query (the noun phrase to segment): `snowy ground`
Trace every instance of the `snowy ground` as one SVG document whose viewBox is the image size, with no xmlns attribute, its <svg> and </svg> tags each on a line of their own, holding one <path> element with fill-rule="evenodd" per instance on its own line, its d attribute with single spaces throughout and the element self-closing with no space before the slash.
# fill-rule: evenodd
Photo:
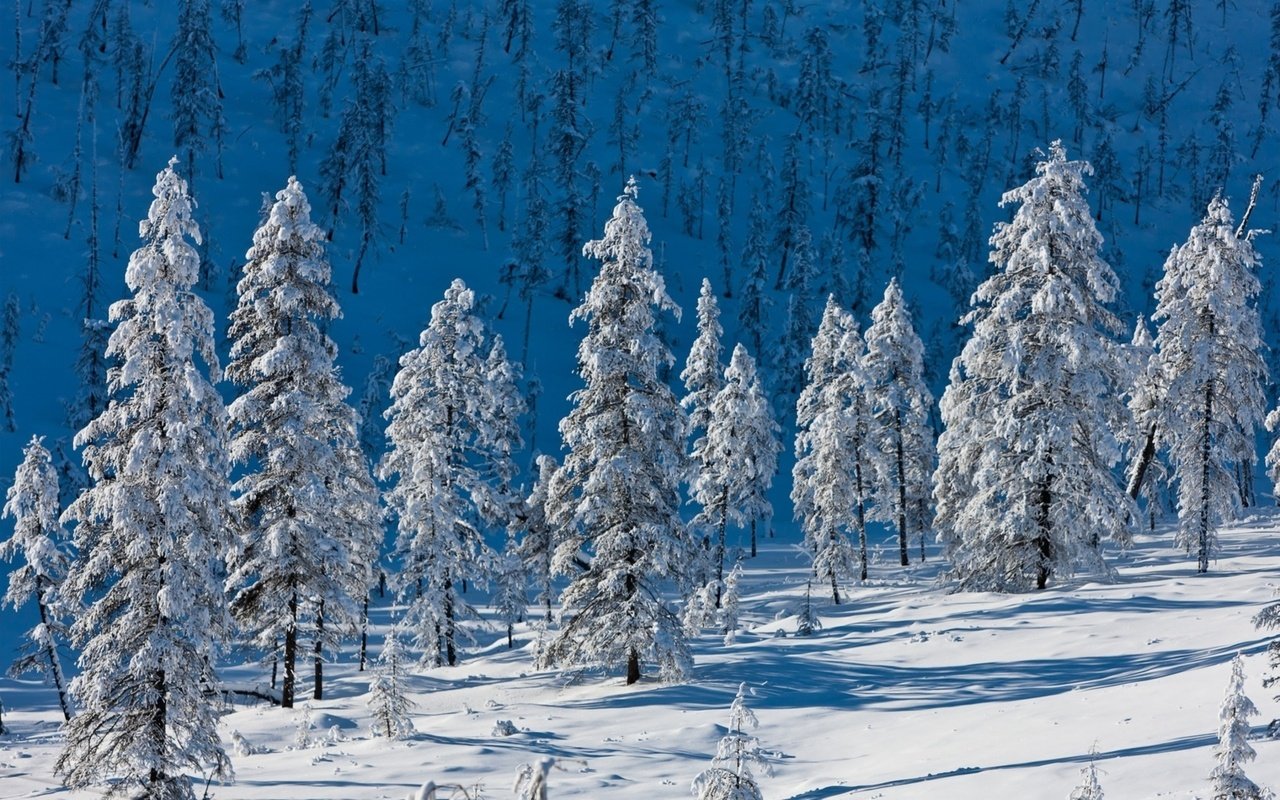
<svg viewBox="0 0 1280 800">
<path fill-rule="evenodd" d="M 1230 658 L 1238 651 L 1246 653 L 1247 692 L 1263 711 L 1253 722 L 1259 731 L 1280 709 L 1263 687 L 1265 638 L 1251 626 L 1251 617 L 1274 598 L 1280 567 L 1280 517 L 1266 512 L 1222 533 L 1223 552 L 1208 576 L 1194 575 L 1194 563 L 1169 545 L 1170 536 L 1144 537 L 1120 559 L 1115 583 L 1076 582 L 1031 596 L 948 594 L 935 588 L 933 563 L 906 573 L 886 563 L 839 608 L 821 600 L 823 629 L 809 638 L 794 637 L 794 614 L 803 596 L 804 565 L 793 548 L 767 545 L 747 569 L 744 632 L 732 647 L 705 636 L 696 644 L 696 672 L 688 684 L 624 686 L 619 678 L 592 676 L 574 684 L 530 666 L 528 630 L 512 652 L 500 641 L 453 667 L 421 672 L 414 677 L 417 735 L 402 743 L 370 738 L 365 705 L 368 678 L 349 661 L 331 666 L 330 696 L 296 711 L 241 705 L 224 717 L 225 736 L 235 729 L 263 753 L 235 758 L 236 784 L 211 788 L 217 798 L 403 798 L 425 780 L 483 787 L 485 798 L 507 797 L 517 766 L 548 755 L 564 761 L 551 786 L 554 798 L 677 798 L 689 796 L 689 781 L 711 760 L 739 681 L 754 686 L 759 739 L 775 754 L 774 775 L 761 781 L 766 798 L 796 800 L 835 798 L 990 800 L 994 798 L 1066 798 L 1094 749 L 1108 798 L 1190 798 L 1205 794 Z M 95 796 L 60 789 L 51 774 L 59 743 L 55 696 L 39 684 L 3 679 L 0 684 L 9 734 L 0 738 L 0 798 Z M 1259 760 L 1247 770 L 1256 781 L 1280 788 L 1280 742 L 1258 741 Z M 243 665 L 223 672 L 229 681 L 257 681 L 260 669 Z M 297 747 L 299 719 L 311 721 L 310 746 Z M 494 731 L 499 720 L 511 720 L 519 732 L 504 737 Z"/>
</svg>

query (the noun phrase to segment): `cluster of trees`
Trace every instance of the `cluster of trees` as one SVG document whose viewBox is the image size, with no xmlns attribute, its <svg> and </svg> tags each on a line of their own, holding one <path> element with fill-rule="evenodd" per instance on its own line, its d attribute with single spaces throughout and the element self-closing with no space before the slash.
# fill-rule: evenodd
<svg viewBox="0 0 1280 800">
<path fill-rule="evenodd" d="M 233 634 L 245 636 L 282 675 L 278 702 L 293 705 L 301 646 L 310 646 L 314 697 L 322 697 L 325 656 L 365 627 L 383 545 L 383 499 L 396 524 L 391 581 L 403 610 L 384 643 L 370 697 L 377 733 L 395 738 L 412 729 L 401 637 L 409 639 L 422 666 L 456 663 L 467 616 L 466 585 L 493 583 L 508 630 L 527 613 L 527 586 L 536 586 L 543 609 L 538 659 L 544 667 L 624 669 L 629 684 L 651 663 L 668 679 L 688 671 L 690 635 L 711 627 L 731 641 L 736 623 L 738 566 L 726 573 L 726 527 L 752 528 L 772 513 L 767 496 L 777 464 L 779 428 L 753 359 L 740 343 L 725 366 L 718 301 L 708 281 L 698 301 L 698 334 L 680 377 L 687 393 L 679 400 L 664 373 L 675 361 L 660 333 L 659 313 L 678 311 L 653 263 L 649 228 L 630 180 L 600 238 L 583 249 L 602 264 L 570 321 L 585 322 L 571 411 L 560 421 L 564 461 L 542 457 L 533 489 L 522 488 L 516 463 L 526 403 L 503 342 L 477 314 L 475 292 L 455 279 L 393 379 L 377 485 L 325 326 L 339 315 L 321 229 L 299 182 L 293 178 L 264 213 L 237 287 L 229 364 L 221 371 L 213 341 L 214 315 L 197 293 L 200 233 L 176 158 L 157 176 L 153 202 L 125 275 L 132 295 L 110 306 L 108 402 L 77 435 L 90 483 L 60 514 L 58 473 L 39 438 L 29 443 L 3 513 L 16 521 L 2 555 L 24 557 L 5 600 L 36 603 L 42 617 L 18 666 L 42 668 L 56 685 L 69 723 L 57 769 L 72 787 L 116 780 L 160 797 L 190 797 L 189 771 L 226 778 L 231 768 L 215 728 L 216 653 Z M 833 295 L 813 336 L 797 403 L 792 497 L 816 579 L 839 601 L 839 582 L 867 578 L 869 519 L 895 526 L 900 562 L 929 523 L 931 482 L 940 536 L 959 587 L 1021 592 L 1083 567 L 1102 570 L 1101 541 L 1124 541 L 1139 517 L 1132 499 L 1157 473 L 1148 464 L 1165 457 L 1177 487 L 1180 542 L 1208 569 L 1216 525 L 1243 502 L 1264 380 L 1252 235 L 1217 195 L 1186 243 L 1173 249 L 1156 289 L 1158 334 L 1121 345 L 1109 304 L 1117 288 L 1083 194 L 1089 168 L 1055 142 L 1031 181 L 1005 195 L 1019 209 L 992 236 L 994 274 L 977 289 L 966 323 L 974 328 L 943 397 L 936 471 L 921 352 L 898 281 L 890 282 L 865 334 Z M 56 644 L 64 635 L 79 650 L 79 672 L 67 685 Z M 1122 440 L 1133 454 L 1129 492 L 1118 483 Z M 226 407 L 213 384 L 224 374 L 240 394 Z M 509 544 L 499 553 L 486 534 L 504 530 Z M 698 510 L 687 524 L 679 509 L 686 495 Z M 62 524 L 73 525 L 73 556 L 65 548 Z M 561 614 L 553 626 L 552 593 L 558 584 Z"/>
<path fill-rule="evenodd" d="M 108 402 L 77 434 L 90 484 L 61 512 L 58 471 L 38 437 L 28 446 L 3 513 L 15 519 L 15 533 L 0 554 L 23 557 L 5 601 L 35 601 L 42 617 L 17 668 L 42 668 L 57 686 L 69 723 L 57 770 L 72 787 L 113 781 L 158 797 L 190 797 L 190 771 L 228 778 L 231 767 L 216 730 L 216 653 L 234 635 L 248 640 L 271 664 L 281 706 L 294 704 L 300 660 L 312 658 L 314 697 L 321 698 L 325 657 L 365 627 L 383 545 L 383 510 L 326 324 L 339 316 L 322 232 L 299 182 L 292 178 L 266 211 L 247 256 L 230 322 L 231 358 L 222 371 L 214 348 L 214 315 L 197 293 L 200 233 L 187 183 L 175 172 L 176 158 L 157 177 L 152 205 L 125 275 L 132 295 L 110 306 Z M 474 292 L 455 280 L 390 385 L 386 451 L 377 466 L 387 508 L 396 521 L 391 582 L 404 609 L 384 642 L 370 699 L 379 734 L 397 737 L 412 728 L 401 681 L 407 664 L 399 639 L 407 637 L 424 665 L 456 663 L 466 585 L 501 580 L 511 623 L 524 615 L 531 580 L 550 609 L 553 575 L 567 576 L 560 627 L 544 643 L 543 662 L 569 667 L 626 665 L 631 682 L 650 661 L 674 676 L 688 664 L 685 625 L 664 599 L 667 582 L 710 599 L 704 618 L 733 634 L 737 573 L 724 576 L 725 526 L 765 518 L 778 446 L 774 422 L 750 357 L 740 346 L 728 368 L 722 366 L 714 294 L 704 294 L 703 341 L 685 372 L 701 437 L 688 452 L 689 416 L 658 372 L 672 357 L 654 330 L 653 303 L 674 310 L 655 270 L 634 182 L 620 200 L 603 238 L 586 246 L 604 264 L 576 317 L 587 321 L 574 411 L 561 424 L 567 450 L 563 466 L 544 456 L 532 493 L 516 484 L 524 402 L 502 342 L 476 314 Z M 67 686 L 56 649 L 64 637 L 79 651 L 79 673 Z M 703 511 L 689 527 L 678 514 L 685 482 Z M 501 556 L 489 545 L 486 532 L 510 528 L 509 548 Z M 240 393 L 227 407 L 213 385 L 223 375 Z M 62 525 L 74 526 L 69 549 Z"/>
<path fill-rule="evenodd" d="M 1117 293 L 1118 278 L 1099 253 L 1102 240 L 1084 198 L 1087 162 L 1067 161 L 1063 145 L 1055 142 L 1033 179 L 1003 198 L 1019 205 L 1011 222 L 998 224 L 991 240 L 995 273 L 978 287 L 965 321 L 974 332 L 953 364 L 951 380 L 940 403 L 943 431 L 938 441 L 939 463 L 933 480 L 937 531 L 962 588 L 1016 591 L 1044 587 L 1051 577 L 1083 568 L 1106 572 L 1099 552 L 1102 541 L 1126 542 L 1138 516 L 1133 500 L 1144 494 L 1152 505 L 1165 494 L 1151 484 L 1170 476 L 1177 487 L 1178 544 L 1196 554 L 1199 572 L 1207 571 L 1216 543 L 1215 528 L 1252 500 L 1252 467 L 1267 374 L 1257 304 L 1259 285 L 1247 211 L 1238 225 L 1220 193 L 1211 199 L 1204 219 L 1170 255 L 1156 289 L 1158 332 L 1152 341 L 1142 321 L 1131 345 L 1119 343 L 1120 322 L 1108 308 Z M 1128 490 L 1120 485 L 1115 467 L 1127 454 Z M 1160 459 L 1167 460 L 1170 470 L 1150 468 Z M 1257 200 L 1256 182 L 1248 210 Z"/>
</svg>

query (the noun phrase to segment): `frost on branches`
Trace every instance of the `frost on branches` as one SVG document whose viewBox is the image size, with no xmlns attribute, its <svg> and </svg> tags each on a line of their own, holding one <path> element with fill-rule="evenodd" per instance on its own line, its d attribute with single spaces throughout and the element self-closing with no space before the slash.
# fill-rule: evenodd
<svg viewBox="0 0 1280 800">
<path fill-rule="evenodd" d="M 746 705 L 747 685 L 742 683 L 730 708 L 730 718 L 727 733 L 720 741 L 711 767 L 694 778 L 691 791 L 698 800 L 762 800 L 762 795 L 752 771 L 752 765 L 765 775 L 772 775 L 771 766 L 756 737 L 749 734 L 747 730 L 758 726 L 758 719 Z"/>
<path fill-rule="evenodd" d="M 1154 530 L 1157 518 L 1168 506 L 1167 488 L 1168 470 L 1164 460 L 1159 455 L 1157 443 L 1166 390 L 1165 381 L 1160 362 L 1155 353 L 1155 342 L 1143 317 L 1139 316 L 1127 352 L 1132 375 L 1126 401 L 1131 419 L 1121 438 L 1129 453 L 1129 467 L 1126 474 L 1128 495 L 1136 500 L 1140 497 L 1145 499 L 1149 530 Z"/>
<path fill-rule="evenodd" d="M 796 462 L 793 468 L 792 506 L 804 532 L 806 548 L 813 557 L 813 577 L 830 585 L 833 603 L 840 604 L 839 582 L 842 578 L 865 579 L 867 574 L 865 508 L 870 488 L 868 427 L 870 415 L 865 393 L 865 375 L 861 367 L 863 341 L 851 314 L 830 297 L 804 369 L 809 380 L 797 402 Z M 857 532 L 860 546 L 856 555 L 847 534 Z"/>
<path fill-rule="evenodd" d="M 379 554 L 382 532 L 377 492 L 359 438 L 359 422 L 335 363 L 338 348 L 321 327 L 341 314 L 330 287 L 330 267 L 324 252 L 324 232 L 311 222 L 309 203 L 297 179 L 290 178 L 255 235 L 237 289 L 240 301 L 230 317 L 231 359 L 225 374 L 243 392 L 229 407 L 232 459 L 251 468 L 233 487 L 239 534 L 228 579 L 233 617 L 261 651 L 282 661 L 281 706 L 293 708 L 300 633 L 310 634 L 317 655 L 314 697 L 321 698 L 320 648 L 336 648 L 344 635 L 354 634 Z"/>
<path fill-rule="evenodd" d="M 1087 767 L 1082 769 L 1080 782 L 1073 790 L 1069 796 L 1068 800 L 1104 800 L 1104 793 L 1098 778 L 1098 771 L 1095 763 L 1091 760 Z"/>
<path fill-rule="evenodd" d="M 538 476 L 528 497 L 520 510 L 524 516 L 518 518 L 518 524 L 524 528 L 524 535 L 520 538 L 517 550 L 526 579 L 538 591 L 535 597 L 543 629 L 553 621 L 552 609 L 554 596 L 552 561 L 555 547 L 554 530 L 546 516 L 547 491 L 558 466 L 553 456 L 543 454 L 537 457 Z"/>
<path fill-rule="evenodd" d="M 875 451 L 873 480 L 877 500 L 871 517 L 897 526 L 899 538 L 899 559 L 902 566 L 909 564 L 908 545 L 911 536 L 918 535 L 923 560 L 925 531 L 929 523 L 928 508 L 934 459 L 934 442 L 929 420 L 933 399 L 923 380 L 923 344 L 913 328 L 898 279 L 894 277 L 886 289 L 883 299 L 872 311 L 872 323 L 865 333 L 867 352 L 863 360 L 874 421 L 871 430 L 872 447 Z"/>
<path fill-rule="evenodd" d="M 1232 662 L 1232 671 L 1220 713 L 1219 742 L 1214 752 L 1217 763 L 1210 775 L 1212 783 L 1212 800 L 1270 800 L 1273 796 L 1271 792 L 1257 785 L 1245 775 L 1243 765 L 1256 757 L 1256 751 L 1247 743 L 1251 728 L 1247 719 L 1259 712 L 1249 698 L 1243 694 L 1244 677 L 1242 655 L 1237 655 Z"/>
<path fill-rule="evenodd" d="M 1263 385 L 1267 375 L 1259 320 L 1255 304 L 1261 287 L 1255 273 L 1258 261 L 1251 237 L 1236 227 L 1225 198 L 1214 196 L 1202 221 L 1192 229 L 1186 242 L 1174 248 L 1165 263 L 1164 274 L 1156 286 L 1156 357 L 1165 388 L 1157 442 L 1167 450 L 1177 483 L 1178 544 L 1197 555 L 1198 572 L 1206 572 L 1217 545 L 1216 525 L 1237 515 L 1242 501 L 1234 470 L 1245 459 L 1252 460 L 1255 432 L 1264 411 Z"/>
<path fill-rule="evenodd" d="M 697 467 L 691 491 L 692 499 L 702 507 L 693 520 L 694 525 L 715 531 L 712 558 L 715 608 L 720 608 L 725 579 L 726 533 L 729 522 L 739 527 L 751 524 L 753 556 L 755 548 L 755 526 L 758 520 L 770 516 L 772 509 L 766 496 L 776 470 L 779 428 L 773 417 L 769 401 L 764 395 L 754 361 L 740 343 L 734 348 L 729 366 L 724 370 L 723 385 L 714 395 L 707 409 L 705 434 L 694 444 L 693 458 Z"/>
<path fill-rule="evenodd" d="M 15 661 L 9 671 L 14 676 L 30 671 L 42 672 L 55 687 L 65 720 L 71 719 L 71 709 L 66 694 L 66 683 L 58 651 L 59 641 L 66 637 L 65 614 L 57 595 L 60 586 L 67 573 L 70 560 L 63 549 L 64 532 L 59 522 L 59 485 L 57 471 L 41 437 L 33 437 L 24 450 L 24 459 L 16 471 L 13 484 L 7 491 L 7 501 L 3 508 L 3 518 L 14 520 L 14 534 L 8 541 L 0 543 L 0 559 L 12 561 L 20 555 L 25 563 L 14 568 L 9 577 L 8 590 L 0 601 L 16 609 L 30 601 L 36 604 L 40 621 L 27 635 L 23 654 Z"/>
<path fill-rule="evenodd" d="M 374 670 L 374 679 L 371 684 L 368 702 L 371 718 L 371 729 L 375 736 L 384 736 L 391 740 L 405 738 L 414 731 L 411 714 L 415 705 L 406 694 L 405 654 L 394 629 L 388 631 Z"/>
<path fill-rule="evenodd" d="M 486 526 L 505 527 L 511 520 L 515 499 L 509 486 L 516 471 L 510 455 L 520 445 L 518 417 L 524 410 L 499 336 L 489 340 L 481 321 L 474 313 L 475 293 L 455 278 L 442 300 L 433 305 L 430 322 L 419 338 L 419 347 L 403 355 L 392 388 L 392 406 L 386 411 L 388 450 L 379 466 L 379 476 L 392 483 L 385 500 L 397 519 L 397 534 L 392 555 L 399 560 L 398 598 L 407 605 L 399 627 L 412 635 L 423 665 L 456 664 L 459 617 L 476 614 L 460 595 L 464 581 L 486 584 L 497 572 L 498 556 L 484 541 Z"/>
<path fill-rule="evenodd" d="M 1125 415 L 1119 390 L 1126 373 L 1113 338 L 1119 323 L 1106 306 L 1116 295 L 1118 278 L 1098 254 L 1102 241 L 1083 196 L 1088 163 L 1067 160 L 1061 144 L 1055 141 L 1030 182 L 1005 194 L 1001 203 L 1020 205 L 1011 222 L 998 224 L 991 239 L 994 274 L 979 287 L 965 321 L 974 331 L 953 366 L 951 381 L 939 406 L 945 429 L 938 442 L 939 464 L 934 480 L 938 531 L 960 587 L 967 590 L 1021 591 L 1044 588 L 1051 578 L 1084 569 L 1105 572 L 1100 543 L 1105 537 L 1124 544 L 1135 509 L 1110 470 L 1119 455 L 1112 426 Z"/>
<path fill-rule="evenodd" d="M 624 668 L 628 685 L 641 679 L 641 662 L 656 662 L 663 676 L 675 679 L 686 671 L 691 659 L 679 620 L 661 599 L 663 582 L 687 583 L 686 568 L 696 560 L 695 547 L 679 514 L 679 483 L 685 472 L 686 417 L 670 388 L 659 377 L 659 370 L 673 359 L 655 333 L 655 308 L 678 312 L 652 262 L 647 222 L 635 201 L 638 189 L 632 178 L 606 224 L 603 238 L 587 243 L 584 252 L 603 263 L 582 304 L 569 319 L 585 321 L 589 328 L 578 349 L 578 371 L 585 385 L 571 396 L 573 407 L 559 425 L 566 454 L 548 489 L 547 513 L 559 534 L 552 568 L 572 578 L 562 594 L 562 627 L 545 652 L 546 662 L 569 668 Z"/>
<path fill-rule="evenodd" d="M 230 626 L 223 595 L 223 554 L 228 551 L 227 418 L 221 399 L 196 360 L 217 375 L 212 313 L 193 291 L 200 260 L 191 242 L 200 240 L 185 182 L 173 170 L 175 159 L 158 175 L 149 216 L 139 227 L 144 244 L 131 255 L 124 278 L 133 295 L 110 306 L 110 319 L 116 326 L 108 342 L 110 405 L 75 436 L 93 483 L 66 511 L 63 520 L 77 523 L 73 535 L 79 558 L 64 584 L 64 595 L 87 606 L 70 628 L 81 671 L 69 687 L 81 710 L 66 726 L 66 743 L 55 767 L 71 788 L 110 783 L 109 797 L 142 795 L 165 800 L 193 799 L 190 771 L 227 779 L 232 772 L 216 728 L 216 710 L 207 698 L 216 681 L 212 668 L 215 651 Z"/>
<path fill-rule="evenodd" d="M 689 412 L 689 424 L 692 434 L 705 433 L 709 425 L 711 413 L 710 409 L 713 399 L 723 384 L 721 360 L 723 348 L 721 342 L 723 330 L 719 320 L 720 313 L 717 301 L 709 280 L 703 278 L 697 308 L 697 336 L 692 345 L 685 367 L 680 376 L 688 393 L 681 401 L 681 405 Z"/>
</svg>

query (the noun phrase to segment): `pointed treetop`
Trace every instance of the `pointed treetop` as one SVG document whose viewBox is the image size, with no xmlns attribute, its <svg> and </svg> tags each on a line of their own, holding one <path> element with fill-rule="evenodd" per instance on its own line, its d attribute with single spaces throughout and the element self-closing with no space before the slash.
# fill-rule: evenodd
<svg viewBox="0 0 1280 800">
<path fill-rule="evenodd" d="M 195 202 L 188 193 L 188 183 L 173 169 L 177 161 L 176 156 L 170 159 L 168 166 L 158 174 L 152 192 L 155 198 L 149 208 L 148 217 L 139 223 L 139 237 L 149 241 L 178 240 L 187 235 L 198 245 L 202 240 L 198 227 L 192 218 Z M 169 279 L 181 286 L 193 286 L 198 278 L 199 264 L 198 254 L 189 246 L 173 246 L 165 244 L 162 249 L 162 260 L 157 262 L 151 248 L 141 248 L 133 254 L 126 269 L 126 285 L 135 292 L 141 285 L 155 279 L 166 260 Z"/>
<path fill-rule="evenodd" d="M 1146 321 L 1145 315 L 1139 314 L 1136 320 L 1133 334 L 1131 342 L 1131 346 L 1135 348 L 1151 348 L 1154 344 L 1154 340 Z"/>
</svg>

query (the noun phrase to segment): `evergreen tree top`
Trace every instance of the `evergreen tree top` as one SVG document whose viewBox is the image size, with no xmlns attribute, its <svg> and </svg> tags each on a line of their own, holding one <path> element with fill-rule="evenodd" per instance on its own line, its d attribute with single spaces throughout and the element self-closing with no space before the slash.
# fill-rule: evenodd
<svg viewBox="0 0 1280 800">
<path fill-rule="evenodd" d="M 126 285 L 132 290 L 137 291 L 146 285 L 159 280 L 166 280 L 182 288 L 189 288 L 197 282 L 199 270 L 199 255 L 183 237 L 190 237 L 197 245 L 202 242 L 200 231 L 192 216 L 196 204 L 188 192 L 188 183 L 175 172 L 178 159 L 176 155 L 169 160 L 167 167 L 158 174 L 152 190 L 154 197 L 147 218 L 139 222 L 139 236 L 149 243 L 134 252 L 128 263 L 125 275 Z"/>
</svg>

